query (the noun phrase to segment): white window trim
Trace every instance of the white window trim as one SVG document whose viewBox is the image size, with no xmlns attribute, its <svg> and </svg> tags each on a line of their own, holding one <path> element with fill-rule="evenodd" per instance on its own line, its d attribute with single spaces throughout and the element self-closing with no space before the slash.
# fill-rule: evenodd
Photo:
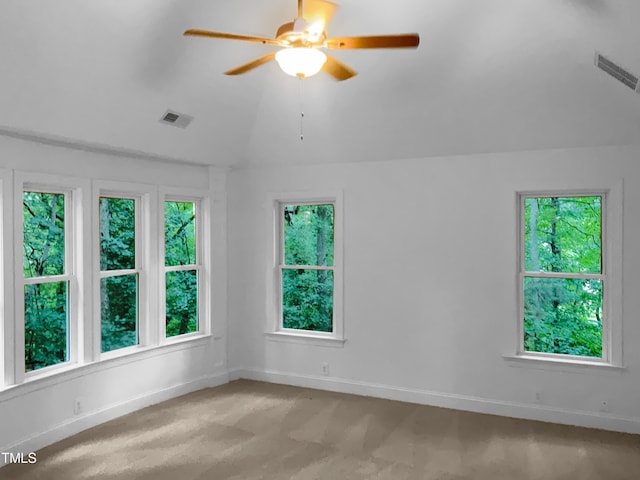
<svg viewBox="0 0 640 480">
<path fill-rule="evenodd" d="M 224 235 L 224 222 L 214 232 L 212 211 L 218 212 L 218 219 L 224 219 L 225 212 L 219 209 L 226 199 L 215 196 L 224 191 L 224 181 L 216 183 L 209 189 L 181 188 L 152 184 L 122 182 L 0 168 L 0 252 L 0 291 L 5 293 L 0 319 L 0 394 L 3 399 L 69 378 L 74 378 L 129 362 L 212 343 L 211 333 L 213 286 L 211 267 L 215 255 L 221 258 L 220 253 L 211 251 L 214 235 Z M 69 289 L 69 361 L 24 373 L 24 278 L 22 269 L 23 259 L 23 193 L 24 189 L 38 191 L 68 193 L 65 203 L 66 215 L 66 262 L 72 264 L 60 278 L 71 278 Z M 141 256 L 147 272 L 148 297 L 146 301 L 148 315 L 146 336 L 141 333 L 140 345 L 101 354 L 100 336 L 99 265 L 99 196 L 110 194 L 131 198 L 140 197 L 140 227 L 137 233 L 138 240 L 144 235 L 146 244 Z M 159 245 L 163 240 L 160 229 L 163 225 L 164 194 L 174 199 L 200 202 L 199 224 L 202 229 L 199 245 L 201 249 L 201 301 L 200 332 L 164 340 L 164 311 L 160 311 L 160 280 L 163 266 L 160 262 Z M 219 283 L 225 285 L 225 275 L 221 272 Z M 217 305 L 224 310 L 224 296 Z"/>
<path fill-rule="evenodd" d="M 179 343 L 211 334 L 211 314 L 212 310 L 211 275 L 212 250 L 211 229 L 211 204 L 210 193 L 205 190 L 170 188 L 163 186 L 160 190 L 159 213 L 159 253 L 158 258 L 159 284 L 160 312 L 157 324 L 161 344 Z M 166 337 L 166 271 L 197 270 L 198 280 L 198 331 L 170 337 Z M 165 201 L 194 202 L 196 211 L 196 265 L 165 267 L 165 239 L 164 235 L 165 225 L 164 211 Z"/>
<path fill-rule="evenodd" d="M 516 348 L 515 354 L 503 355 L 506 361 L 515 361 L 520 364 L 528 362 L 542 364 L 551 368 L 556 367 L 576 366 L 587 368 L 612 367 L 616 369 L 623 369 L 622 298 L 622 291 L 623 185 L 621 181 L 607 188 L 537 190 L 517 192 L 517 252 L 518 312 Z M 551 196 L 563 197 L 582 196 L 602 196 L 602 258 L 603 268 L 601 274 L 586 276 L 603 279 L 603 325 L 602 329 L 603 347 L 603 358 L 597 358 L 524 351 L 524 321 L 523 317 L 524 299 L 523 285 L 524 269 L 524 198 Z M 561 274 L 562 279 L 572 275 Z"/>
<path fill-rule="evenodd" d="M 13 171 L 0 168 L 0 275 L 0 294 L 4 300 L 2 309 L 0 313 L 0 391 L 6 386 L 14 383 L 14 342 L 8 340 L 14 338 L 13 290 L 11 282 L 14 278 L 13 227 Z"/>
<path fill-rule="evenodd" d="M 153 209 L 157 202 L 157 188 L 151 185 L 125 182 L 101 181 L 93 181 L 92 210 L 94 212 L 92 237 L 93 247 L 93 270 L 95 278 L 93 284 L 93 312 L 91 325 L 93 332 L 86 340 L 91 346 L 90 356 L 92 361 L 105 360 L 137 352 L 158 344 L 154 319 L 157 314 L 157 297 L 153 288 L 154 280 L 153 259 L 157 251 L 157 242 L 153 240 L 157 231 L 157 225 L 154 221 Z M 100 281 L 102 277 L 100 266 L 100 226 L 99 203 L 100 197 L 128 198 L 136 200 L 135 232 L 136 240 L 135 252 L 136 258 L 135 270 L 138 274 L 138 344 L 102 353 L 101 344 L 101 304 Z"/>
<path fill-rule="evenodd" d="M 19 384 L 45 377 L 72 368 L 83 362 L 83 344 L 80 340 L 83 334 L 84 320 L 87 314 L 86 303 L 83 298 L 83 292 L 91 275 L 84 268 L 86 247 L 83 233 L 87 226 L 88 211 L 83 208 L 83 198 L 90 190 L 90 181 L 54 175 L 15 172 L 13 189 L 14 261 L 14 286 L 13 299 L 14 319 L 13 384 Z M 24 298 L 24 287 L 26 283 L 23 271 L 23 194 L 24 190 L 66 194 L 65 201 L 65 274 L 60 279 L 69 281 L 68 294 L 68 340 L 69 360 L 61 363 L 25 373 L 24 343 L 25 339 Z"/>
<path fill-rule="evenodd" d="M 340 346 L 346 341 L 344 334 L 343 301 L 343 262 L 344 258 L 343 245 L 343 191 L 334 191 L 332 192 L 294 192 L 272 193 L 267 194 L 268 214 L 268 231 L 267 254 L 266 303 L 267 321 L 265 334 L 268 339 L 280 341 L 302 342 L 315 345 Z M 280 213 L 282 204 L 321 204 L 329 203 L 334 205 L 334 266 L 330 269 L 334 272 L 333 311 L 333 332 L 317 332 L 282 328 L 280 263 L 283 235 Z"/>
</svg>

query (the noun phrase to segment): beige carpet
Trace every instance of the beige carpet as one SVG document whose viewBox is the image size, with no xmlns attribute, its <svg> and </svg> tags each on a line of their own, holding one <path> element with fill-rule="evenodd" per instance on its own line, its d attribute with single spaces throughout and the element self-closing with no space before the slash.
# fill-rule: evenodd
<svg viewBox="0 0 640 480">
<path fill-rule="evenodd" d="M 0 479 L 22 480 L 31 479 L 54 480 L 119 479 L 180 480 L 213 479 L 255 480 L 259 479 L 334 480 L 474 479 L 607 480 L 640 479 L 640 435 L 629 435 L 463 412 L 371 398 L 241 380 L 220 387 L 199 391 L 128 415 L 86 431 L 37 452 L 37 463 L 32 465 L 10 465 L 0 469 Z"/>
</svg>

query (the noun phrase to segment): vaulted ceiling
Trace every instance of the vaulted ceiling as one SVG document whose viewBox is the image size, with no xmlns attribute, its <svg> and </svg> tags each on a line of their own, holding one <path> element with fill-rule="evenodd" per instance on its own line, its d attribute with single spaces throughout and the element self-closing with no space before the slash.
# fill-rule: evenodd
<svg viewBox="0 0 640 480">
<path fill-rule="evenodd" d="M 640 74 L 640 1 L 624 0 L 336 0 L 340 7 L 327 28 L 329 36 L 363 35 L 419 32 L 422 42 L 417 50 L 351 50 L 332 53 L 359 72 L 357 76 L 341 83 L 324 74 L 302 80 L 285 75 L 274 61 L 242 76 L 228 77 L 221 72 L 276 49 L 265 45 L 222 40 L 182 37 L 183 30 L 197 28 L 273 37 L 278 26 L 295 18 L 296 0 L 29 0 L 6 0 L 0 8 L 0 134 L 30 135 L 139 152 L 196 163 L 240 167 L 259 165 L 361 161 L 505 151 L 640 143 L 640 96 L 594 66 L 594 54 L 597 50 L 631 71 Z M 195 117 L 187 129 L 170 127 L 157 121 L 168 108 Z"/>
</svg>

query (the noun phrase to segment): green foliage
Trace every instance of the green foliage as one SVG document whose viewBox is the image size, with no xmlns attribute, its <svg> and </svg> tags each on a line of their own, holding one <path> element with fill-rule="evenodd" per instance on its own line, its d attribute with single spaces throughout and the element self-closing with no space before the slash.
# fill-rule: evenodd
<svg viewBox="0 0 640 480">
<path fill-rule="evenodd" d="M 333 271 L 326 269 L 286 268 L 282 268 L 282 311 L 284 328 L 329 332 L 333 331 Z M 334 251 L 334 205 L 285 205 L 283 210 L 284 236 L 284 255 L 285 265 L 304 266 L 332 266 Z"/>
<path fill-rule="evenodd" d="M 101 292 L 101 351 L 106 352 L 138 344 L 138 274 L 125 274 L 102 278 L 100 286 Z M 99 202 L 100 222 L 100 271 L 111 271 L 135 269 L 135 249 L 136 245 L 135 232 L 135 199 L 102 197 Z"/>
<path fill-rule="evenodd" d="M 102 353 L 138 344 L 138 334 L 137 327 L 138 323 L 137 286 L 138 274 L 130 274 L 101 278 L 101 345 Z"/>
<path fill-rule="evenodd" d="M 333 205 L 284 205 L 284 252 L 286 265 L 306 265 L 333 266 L 334 245 L 333 230 L 334 209 Z"/>
<path fill-rule="evenodd" d="M 50 282 L 46 283 L 25 285 L 25 372 L 68 361 L 68 351 L 67 282 Z"/>
<path fill-rule="evenodd" d="M 43 279 L 43 283 L 25 285 L 25 362 L 27 371 L 41 368 L 68 360 L 68 320 L 67 316 L 68 290 L 67 282 L 53 282 Z M 23 196 L 24 240 L 24 274 L 27 279 L 65 274 L 65 240 L 64 195 L 26 191 Z M 101 349 L 106 352 L 138 344 L 138 274 L 119 274 L 101 278 Z M 115 273 L 119 270 L 132 270 L 136 268 L 136 234 L 135 199 L 101 197 L 99 203 L 100 247 L 100 271 Z M 191 202 L 165 202 L 165 265 L 191 265 L 196 263 L 195 204 Z M 195 269 L 167 273 L 167 335 L 171 336 L 197 331 L 198 316 L 197 273 Z"/>
<path fill-rule="evenodd" d="M 601 323 L 600 319 L 602 304 L 602 282 L 597 280 L 542 278 L 525 278 L 525 350 L 531 351 L 600 357 L 602 352 Z"/>
<path fill-rule="evenodd" d="M 197 270 L 185 270 L 181 271 L 166 272 L 166 336 L 169 337 L 197 331 L 198 307 L 197 284 Z"/>
<path fill-rule="evenodd" d="M 44 278 L 38 283 L 25 285 L 25 371 L 30 371 L 59 363 L 68 360 L 67 282 L 48 282 Z M 24 191 L 23 196 L 24 250 L 23 259 L 24 277 L 33 279 L 55 275 L 65 274 L 64 225 L 64 195 L 29 191 Z"/>
<path fill-rule="evenodd" d="M 198 271 L 194 270 L 167 271 L 165 278 L 166 282 L 166 336 L 169 337 L 197 331 L 198 327 Z M 196 244 L 195 203 L 189 202 L 166 201 L 165 206 L 165 266 L 196 265 Z"/>
<path fill-rule="evenodd" d="M 23 196 L 24 249 L 24 276 L 28 278 L 64 274 L 64 195 L 24 191 Z"/>
<path fill-rule="evenodd" d="M 327 332 L 332 332 L 333 302 L 333 272 L 324 270 L 292 269 L 283 269 L 283 327 L 287 328 Z"/>
<path fill-rule="evenodd" d="M 135 268 L 135 199 L 100 197 L 100 269 L 103 271 Z"/>
<path fill-rule="evenodd" d="M 542 197 L 525 199 L 525 266 L 527 271 L 561 272 L 570 273 L 601 273 L 601 196 L 590 197 Z"/>
<path fill-rule="evenodd" d="M 196 264 L 195 203 L 187 202 L 167 201 L 165 204 L 165 266 L 190 265 Z"/>
<path fill-rule="evenodd" d="M 524 277 L 524 344 L 527 351 L 596 357 L 602 357 L 602 281 L 595 279 L 583 279 L 562 278 L 563 273 L 597 274 L 601 272 L 601 197 L 542 197 L 525 199 L 525 267 L 527 272 L 543 272 L 558 273 L 558 278 Z"/>
</svg>

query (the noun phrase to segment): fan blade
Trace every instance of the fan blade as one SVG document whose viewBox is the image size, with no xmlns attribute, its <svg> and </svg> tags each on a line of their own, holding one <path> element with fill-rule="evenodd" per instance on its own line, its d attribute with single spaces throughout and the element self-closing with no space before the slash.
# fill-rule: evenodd
<svg viewBox="0 0 640 480">
<path fill-rule="evenodd" d="M 348 79 L 356 75 L 357 72 L 339 61 L 333 57 L 327 54 L 327 59 L 322 69 L 327 73 L 335 78 L 336 80 L 341 81 Z"/>
<path fill-rule="evenodd" d="M 325 42 L 325 47 L 333 49 L 355 49 L 378 48 L 416 48 L 419 44 L 419 35 L 414 32 L 409 34 L 370 36 L 329 38 Z"/>
<path fill-rule="evenodd" d="M 228 71 L 224 72 L 227 75 L 238 75 L 243 74 L 264 64 L 274 59 L 275 57 L 275 52 L 273 52 L 253 60 Z"/>
<path fill-rule="evenodd" d="M 327 24 L 335 13 L 338 7 L 338 5 L 332 2 L 325 0 L 308 0 L 303 3 L 302 16 L 309 24 L 321 23 L 321 28 L 317 28 L 321 33 L 325 29 Z"/>
<path fill-rule="evenodd" d="M 255 42 L 265 44 L 279 45 L 278 41 L 274 39 L 266 37 L 262 37 L 242 35 L 220 32 L 197 29 L 191 29 L 184 32 L 184 36 L 194 36 L 215 38 L 237 40 Z"/>
</svg>

